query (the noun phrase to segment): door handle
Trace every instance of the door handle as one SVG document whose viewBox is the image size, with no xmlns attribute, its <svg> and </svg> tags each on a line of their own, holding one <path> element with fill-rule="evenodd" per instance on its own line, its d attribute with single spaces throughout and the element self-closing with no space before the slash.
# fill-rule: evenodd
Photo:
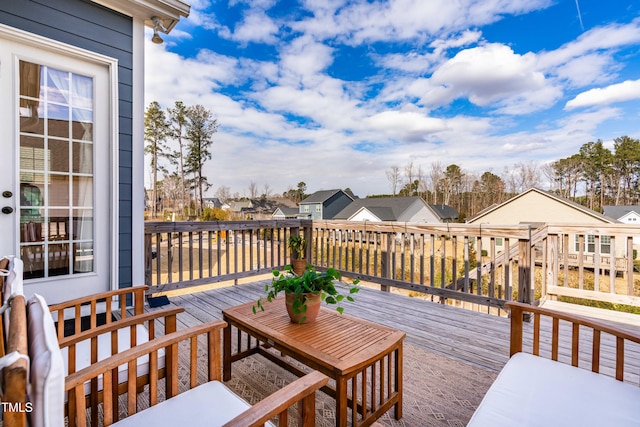
<svg viewBox="0 0 640 427">
<path fill-rule="evenodd" d="M 3 214 L 10 214 L 15 210 L 12 207 L 8 206 L 3 206 L 1 210 Z"/>
</svg>

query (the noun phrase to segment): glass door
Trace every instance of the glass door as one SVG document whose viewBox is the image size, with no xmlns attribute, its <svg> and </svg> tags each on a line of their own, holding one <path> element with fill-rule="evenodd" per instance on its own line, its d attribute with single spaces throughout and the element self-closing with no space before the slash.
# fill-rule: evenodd
<svg viewBox="0 0 640 427">
<path fill-rule="evenodd" d="M 6 132 L 1 146 L 13 155 L 14 162 L 0 173 L 3 180 L 3 195 L 13 194 L 1 201 L 14 210 L 1 216 L 0 227 L 9 227 L 13 238 L 13 249 L 6 243 L 0 245 L 1 254 L 16 253 L 24 262 L 25 289 L 45 295 L 48 303 L 110 289 L 111 238 L 110 187 L 111 166 L 109 144 L 109 68 L 33 47 L 0 40 L 0 89 L 3 99 L 13 99 L 11 111 L 1 111 L 0 123 L 4 129 L 13 128 L 13 132 Z M 100 128 L 105 135 L 98 136 Z"/>
</svg>

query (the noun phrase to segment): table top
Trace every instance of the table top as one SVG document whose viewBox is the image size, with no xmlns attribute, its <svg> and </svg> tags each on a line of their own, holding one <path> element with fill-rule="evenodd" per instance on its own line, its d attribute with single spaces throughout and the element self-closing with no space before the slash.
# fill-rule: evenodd
<svg viewBox="0 0 640 427">
<path fill-rule="evenodd" d="M 252 308 L 255 303 L 251 302 L 223 310 L 224 317 L 261 340 L 274 346 L 285 353 L 292 353 L 305 364 L 319 366 L 343 375 L 369 365 L 373 361 L 379 359 L 381 354 L 387 354 L 400 346 L 406 334 L 403 332 L 344 314 L 340 314 L 334 310 L 323 306 L 315 322 L 302 324 L 292 323 L 286 311 L 284 297 L 279 297 L 270 303 L 264 301 L 265 312 L 258 310 L 254 315 Z"/>
</svg>

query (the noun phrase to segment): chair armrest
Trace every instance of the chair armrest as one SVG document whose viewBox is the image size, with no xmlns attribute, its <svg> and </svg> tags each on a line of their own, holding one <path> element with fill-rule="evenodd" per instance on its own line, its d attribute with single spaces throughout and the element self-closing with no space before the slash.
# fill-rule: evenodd
<svg viewBox="0 0 640 427">
<path fill-rule="evenodd" d="M 577 315 L 570 314 L 517 302 L 508 302 L 504 305 L 511 311 L 510 350 L 510 356 L 523 351 L 524 330 L 523 320 L 525 312 L 533 314 L 533 336 L 531 353 L 537 356 L 541 355 L 541 347 L 544 343 L 541 332 L 543 318 L 551 323 L 546 325 L 550 330 L 551 338 L 550 348 L 552 360 L 558 361 L 561 348 L 560 340 L 566 340 L 571 352 L 571 366 L 579 366 L 580 350 L 583 346 L 580 342 L 581 337 L 590 332 L 592 336 L 590 350 L 592 372 L 600 373 L 601 361 L 602 342 L 606 336 L 615 340 L 615 378 L 624 381 L 625 359 L 625 344 L 640 345 L 640 334 L 631 332 L 599 321 Z M 560 321 L 571 323 L 571 334 L 562 333 L 560 326 Z"/>
<path fill-rule="evenodd" d="M 147 286 L 137 286 L 135 287 L 125 288 L 89 295 L 49 306 L 50 311 L 53 313 L 57 312 L 58 332 L 58 339 L 61 340 L 64 336 L 64 329 L 65 311 L 72 308 L 75 321 L 74 333 L 79 333 L 81 329 L 82 306 L 90 306 L 90 329 L 97 327 L 97 305 L 99 301 L 104 300 L 106 307 L 106 313 L 110 314 L 112 311 L 112 301 L 114 297 L 120 297 L 119 305 L 120 317 L 123 318 L 127 317 L 126 304 L 126 297 L 132 294 L 134 301 L 134 314 L 137 315 L 144 313 L 145 292 L 150 288 Z M 108 314 L 105 322 L 110 323 L 112 318 Z"/>
<path fill-rule="evenodd" d="M 287 412 L 288 408 L 299 402 L 303 402 L 301 413 L 301 422 L 297 425 L 304 426 L 310 426 L 315 425 L 315 392 L 328 383 L 329 378 L 318 371 L 313 371 L 267 397 L 253 406 L 224 425 L 224 427 L 252 427 L 262 426 L 268 421 L 278 415 L 282 416 Z"/>
<path fill-rule="evenodd" d="M 115 322 L 108 323 L 92 329 L 84 331 L 68 337 L 65 337 L 59 340 L 59 347 L 62 348 L 78 344 L 84 340 L 96 338 L 103 334 L 116 331 L 128 327 L 133 329 L 137 325 L 144 324 L 148 322 L 152 325 L 154 320 L 165 317 L 165 334 L 175 332 L 176 328 L 176 323 L 175 316 L 185 310 L 181 307 L 177 307 L 149 312 L 139 315 L 132 316 Z M 149 330 L 149 340 L 155 338 L 155 331 Z"/>
<path fill-rule="evenodd" d="M 117 387 L 113 387 L 112 381 L 113 375 L 117 375 L 118 366 L 128 363 L 128 405 L 127 414 L 131 415 L 137 412 L 137 372 L 136 360 L 142 356 L 149 355 L 151 368 L 149 372 L 149 386 L 146 391 L 149 395 L 149 403 L 154 406 L 158 400 L 158 379 L 157 360 L 158 350 L 164 347 L 166 363 L 166 397 L 170 398 L 178 394 L 178 343 L 185 341 L 190 346 L 189 361 L 189 388 L 197 386 L 198 340 L 198 335 L 207 334 L 207 350 L 208 380 L 221 380 L 221 373 L 220 348 L 221 344 L 220 331 L 228 324 L 220 319 L 168 334 L 132 348 L 91 365 L 67 376 L 65 383 L 65 390 L 70 393 L 70 399 L 74 400 L 75 413 L 69 412 L 70 417 L 76 416 L 76 425 L 82 427 L 86 425 L 86 399 L 84 387 L 85 382 L 103 376 L 103 403 L 104 425 L 110 425 L 114 420 L 113 403 L 118 395 Z"/>
</svg>

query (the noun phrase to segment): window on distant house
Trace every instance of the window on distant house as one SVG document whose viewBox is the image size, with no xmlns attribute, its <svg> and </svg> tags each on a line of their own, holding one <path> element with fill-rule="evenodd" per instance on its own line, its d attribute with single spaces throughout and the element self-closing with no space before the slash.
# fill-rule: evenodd
<svg viewBox="0 0 640 427">
<path fill-rule="evenodd" d="M 309 207 L 308 205 L 304 205 L 303 210 L 303 212 L 309 212 Z"/>
<path fill-rule="evenodd" d="M 595 253 L 595 235 L 585 235 L 584 238 L 583 248 L 583 252 L 588 253 Z M 611 251 L 611 236 L 600 236 L 600 254 L 609 254 Z M 580 236 L 575 234 L 575 249 L 577 253 L 580 249 Z"/>
<path fill-rule="evenodd" d="M 317 213 L 321 212 L 321 205 L 317 204 L 319 205 L 316 205 L 316 212 L 319 212 Z"/>
</svg>

